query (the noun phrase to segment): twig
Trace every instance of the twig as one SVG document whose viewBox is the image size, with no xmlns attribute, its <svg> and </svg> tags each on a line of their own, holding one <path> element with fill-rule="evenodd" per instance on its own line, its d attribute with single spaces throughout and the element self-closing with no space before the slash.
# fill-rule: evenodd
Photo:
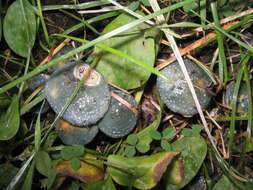
<svg viewBox="0 0 253 190">
<path fill-rule="evenodd" d="M 210 33 L 198 40 L 197 40 L 191 44 L 186 47 L 182 49 L 179 49 L 181 56 L 186 54 L 195 49 L 200 47 L 204 44 L 214 39 L 216 36 L 217 35 L 216 32 L 212 32 Z M 173 56 L 167 59 L 160 59 L 159 62 L 162 62 L 156 67 L 159 71 L 160 70 L 168 65 L 173 62 L 177 60 L 175 56 Z M 222 28 L 225 30 L 229 29 L 230 28 L 236 24 L 238 23 L 236 22 L 232 22 L 234 23 L 228 23 L 228 24 L 223 26 Z"/>
</svg>

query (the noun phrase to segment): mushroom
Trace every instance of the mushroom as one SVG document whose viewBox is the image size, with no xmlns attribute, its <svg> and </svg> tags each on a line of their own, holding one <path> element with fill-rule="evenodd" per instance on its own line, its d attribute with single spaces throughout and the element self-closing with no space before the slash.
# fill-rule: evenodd
<svg viewBox="0 0 253 190">
<path fill-rule="evenodd" d="M 96 125 L 89 127 L 77 127 L 72 125 L 68 122 L 63 120 L 60 120 L 57 125 L 56 127 L 56 131 L 58 134 L 58 135 L 65 145 L 85 145 L 89 143 L 94 139 L 98 132 L 98 128 Z"/>
<path fill-rule="evenodd" d="M 100 120 L 104 115 L 108 109 L 110 101 L 110 95 L 109 88 L 103 77 L 100 73 L 93 69 L 87 64 L 81 61 L 78 62 L 70 61 L 62 67 L 55 71 L 51 77 L 46 84 L 44 92 L 45 92 L 46 98 L 53 109 L 58 115 L 68 101 L 74 90 L 77 86 L 79 81 L 84 77 L 88 77 L 85 81 L 83 86 L 79 90 L 74 99 L 70 104 L 62 116 L 65 120 L 76 126 L 88 126 L 94 124 Z"/>
<path fill-rule="evenodd" d="M 244 82 L 242 82 L 240 86 L 239 92 L 237 98 L 237 110 L 241 116 L 245 114 L 244 113 L 248 111 L 248 103 L 249 99 L 247 91 L 246 83 Z M 226 106 L 231 107 L 233 97 L 233 93 L 235 88 L 235 83 L 233 82 L 231 82 L 227 87 L 226 91 L 223 97 L 223 104 L 228 105 Z"/>
<path fill-rule="evenodd" d="M 106 113 L 104 117 L 100 120 L 98 124 L 98 128 L 104 133 L 109 136 L 113 138 L 118 138 L 122 137 L 126 135 L 132 131 L 136 124 L 137 118 L 136 113 L 133 112 L 133 110 L 136 110 L 137 106 L 136 102 L 132 96 L 126 93 L 119 90 L 117 90 L 113 88 L 111 91 L 112 92 L 112 96 L 108 111 Z M 121 99 L 122 102 L 118 101 Z"/>
<path fill-rule="evenodd" d="M 168 65 L 168 66 L 161 70 L 161 72 L 170 78 L 174 82 L 168 82 L 164 79 L 158 76 L 157 83 L 158 89 L 162 100 L 163 100 L 167 107 L 174 112 L 181 114 L 187 117 L 191 116 L 197 113 L 197 110 L 193 99 L 187 83 L 179 65 L 177 61 L 173 63 Z M 209 88 L 212 83 L 211 79 L 208 76 L 201 68 L 189 60 L 185 58 L 184 62 L 193 84 L 199 101 L 203 110 L 208 106 L 211 98 L 211 93 L 208 93 L 207 88 Z"/>
</svg>

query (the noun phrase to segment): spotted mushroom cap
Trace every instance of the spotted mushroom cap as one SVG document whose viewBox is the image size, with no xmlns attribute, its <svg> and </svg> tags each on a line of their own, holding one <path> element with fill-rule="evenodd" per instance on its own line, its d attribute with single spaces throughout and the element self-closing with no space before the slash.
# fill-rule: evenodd
<svg viewBox="0 0 253 190">
<path fill-rule="evenodd" d="M 94 139 L 98 132 L 98 128 L 96 125 L 89 127 L 78 127 L 74 126 L 67 122 L 63 120 L 60 120 L 58 124 L 57 123 L 56 131 L 58 134 L 58 135 L 65 145 L 85 145 L 89 143 Z"/>
<path fill-rule="evenodd" d="M 46 98 L 53 109 L 57 114 L 61 111 L 76 87 L 84 75 L 86 76 L 89 75 L 83 86 L 82 86 L 74 99 L 68 107 L 62 116 L 65 120 L 76 126 L 88 126 L 94 124 L 103 117 L 108 109 L 110 101 L 110 95 L 109 88 L 102 75 L 95 70 L 91 69 L 89 65 L 82 62 L 77 63 L 71 62 L 62 68 L 58 70 L 53 74 L 51 78 L 47 83 L 45 87 L 45 92 Z"/>
<path fill-rule="evenodd" d="M 109 136 L 113 138 L 119 138 L 124 136 L 128 134 L 132 131 L 136 124 L 137 119 L 137 115 L 130 109 L 136 109 L 137 105 L 133 97 L 130 95 L 126 93 L 119 90 L 114 89 L 110 92 L 113 92 L 117 96 L 123 99 L 123 102 L 126 101 L 129 107 L 128 107 L 121 102 L 119 100 L 112 96 L 110 104 L 109 109 L 103 118 L 99 121 L 98 126 L 99 129 L 108 136 Z"/>
<path fill-rule="evenodd" d="M 185 116 L 191 116 L 197 113 L 197 110 L 195 104 L 188 86 L 184 76 L 178 63 L 179 62 L 174 62 L 160 71 L 174 81 L 170 83 L 158 76 L 157 83 L 158 89 L 162 100 L 163 100 L 167 107 L 174 112 L 181 114 Z M 211 79 L 208 76 L 201 68 L 189 60 L 185 58 L 184 62 L 193 84 L 199 101 L 203 110 L 208 106 L 211 98 L 210 92 L 209 94 L 205 89 L 209 88 L 212 83 Z"/>
<path fill-rule="evenodd" d="M 249 99 L 247 91 L 246 83 L 244 82 L 242 82 L 240 86 L 239 92 L 237 98 L 237 110 L 239 113 L 239 115 L 244 115 L 244 113 L 248 111 L 248 101 Z M 233 97 L 233 93 L 235 88 L 235 83 L 233 82 L 231 82 L 227 87 L 226 91 L 223 97 L 223 104 L 227 105 L 227 106 L 231 107 L 233 105 L 231 105 Z"/>
</svg>

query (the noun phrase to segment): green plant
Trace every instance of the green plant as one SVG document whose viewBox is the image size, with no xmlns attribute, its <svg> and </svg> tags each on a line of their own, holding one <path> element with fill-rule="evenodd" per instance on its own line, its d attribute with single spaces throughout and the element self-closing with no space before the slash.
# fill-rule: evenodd
<svg viewBox="0 0 253 190">
<path fill-rule="evenodd" d="M 160 141 L 160 146 L 163 150 L 168 151 L 172 150 L 171 149 L 171 144 L 167 141 L 172 138 L 173 138 L 176 133 L 176 130 L 173 128 L 167 128 L 165 129 L 164 129 L 162 133 L 156 130 L 153 130 L 149 132 L 150 136 L 155 140 Z"/>
<path fill-rule="evenodd" d="M 182 130 L 182 134 L 187 137 L 192 136 L 200 136 L 200 134 L 202 127 L 201 125 L 193 125 L 192 128 L 193 129 L 185 128 Z"/>
<path fill-rule="evenodd" d="M 136 154 L 136 150 L 137 150 L 141 153 L 145 153 L 149 151 L 150 150 L 150 146 L 146 144 L 142 144 L 139 139 L 137 135 L 135 134 L 132 134 L 128 135 L 128 136 L 126 140 L 127 145 L 128 144 L 125 148 L 125 155 L 128 157 L 132 157 Z"/>
</svg>

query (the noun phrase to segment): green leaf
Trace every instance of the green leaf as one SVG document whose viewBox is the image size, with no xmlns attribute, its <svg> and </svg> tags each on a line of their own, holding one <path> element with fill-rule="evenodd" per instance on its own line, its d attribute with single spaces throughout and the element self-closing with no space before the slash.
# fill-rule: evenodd
<svg viewBox="0 0 253 190">
<path fill-rule="evenodd" d="M 175 133 L 176 135 L 176 130 L 173 128 L 166 128 L 162 133 L 162 138 L 165 139 L 169 139 L 173 137 L 174 137 Z"/>
<path fill-rule="evenodd" d="M 8 140 L 15 136 L 18 131 L 20 123 L 19 106 L 19 96 L 15 95 L 14 96 L 11 103 L 6 113 L 0 116 L 0 140 Z"/>
<path fill-rule="evenodd" d="M 156 54 L 156 48 L 155 39 L 160 35 L 160 31 L 156 28 L 150 29 L 149 25 L 143 23 L 122 33 L 118 36 L 113 37 L 101 42 L 101 44 L 117 49 L 151 66 L 153 66 L 155 62 Z M 151 72 L 142 68 L 142 67 L 134 64 L 129 60 L 103 51 L 95 47 L 95 55 L 101 56 L 101 58 L 97 65 L 96 69 L 104 75 L 108 82 L 112 83 L 124 89 L 132 89 L 137 88 L 141 86 L 149 79 Z M 106 26 L 103 33 L 106 33 L 135 20 L 133 16 L 123 13 Z M 150 36 L 146 37 L 145 33 L 152 30 L 156 31 Z"/>
<path fill-rule="evenodd" d="M 11 4 L 8 9 L 6 15 L 4 19 L 3 30 L 5 39 L 7 43 L 12 50 L 19 55 L 23 57 L 27 57 L 29 54 L 29 52 L 33 46 L 35 41 L 36 31 L 36 18 L 32 7 L 29 2 L 30 1 L 24 0 L 16 0 L 15 2 Z"/>
<path fill-rule="evenodd" d="M 19 169 L 10 164 L 0 164 L 0 189 L 5 189 L 7 186 L 15 176 L 17 174 L 18 170 Z"/>
<path fill-rule="evenodd" d="M 80 168 L 81 164 L 80 159 L 76 157 L 74 158 L 72 158 L 71 161 L 71 166 L 74 170 L 78 170 Z"/>
<path fill-rule="evenodd" d="M 48 172 L 47 187 L 47 189 L 51 189 L 52 186 L 55 180 L 56 176 L 56 170 L 53 166 Z"/>
<path fill-rule="evenodd" d="M 32 189 L 33 176 L 34 174 L 35 162 L 33 161 L 29 169 L 23 185 L 21 189 L 22 190 L 28 190 Z"/>
<path fill-rule="evenodd" d="M 167 151 L 171 151 L 171 144 L 165 140 L 161 140 L 161 146 L 163 150 Z"/>
<path fill-rule="evenodd" d="M 136 145 L 136 148 L 139 152 L 144 153 L 148 152 L 150 149 L 150 148 L 149 144 L 145 144 L 139 143 Z"/>
<path fill-rule="evenodd" d="M 157 140 L 161 140 L 162 136 L 160 132 L 156 130 L 153 130 L 149 132 L 149 133 L 152 138 L 152 139 Z"/>
<path fill-rule="evenodd" d="M 41 135 L 41 131 L 40 120 L 41 112 L 39 112 L 36 122 L 35 129 L 35 151 L 38 152 L 40 148 Z"/>
<path fill-rule="evenodd" d="M 110 174 L 114 181 L 121 185 L 126 186 L 132 186 L 138 189 L 151 189 L 159 182 L 167 167 L 178 153 L 179 152 L 161 152 L 159 153 L 153 154 L 149 156 L 145 156 L 135 157 L 128 158 L 117 155 L 109 155 L 107 160 L 109 165 L 108 169 L 108 173 Z"/>
<path fill-rule="evenodd" d="M 111 177 L 108 177 L 108 178 L 102 181 L 95 182 L 91 184 L 88 184 L 85 188 L 85 190 L 116 190 L 116 189 L 112 180 Z"/>
<path fill-rule="evenodd" d="M 136 145 L 136 144 L 138 140 L 138 138 L 136 134 L 130 134 L 130 136 L 129 134 L 126 140 L 126 142 L 130 145 L 134 145 L 132 146 Z"/>
<path fill-rule="evenodd" d="M 36 153 L 35 158 L 35 165 L 38 172 L 45 176 L 49 177 L 50 175 L 50 171 L 52 167 L 52 164 L 51 159 L 48 153 L 44 151 L 40 151 Z"/>
<path fill-rule="evenodd" d="M 84 153 L 84 147 L 82 146 L 65 146 L 61 151 L 61 155 L 62 159 L 67 160 L 71 160 L 72 158 L 82 156 Z"/>
<path fill-rule="evenodd" d="M 125 153 L 127 157 L 133 157 L 136 153 L 135 147 L 133 146 L 127 146 L 125 149 Z"/>
<path fill-rule="evenodd" d="M 229 179 L 229 178 L 224 175 L 222 177 L 215 185 L 212 189 L 213 190 L 222 190 L 226 189 L 233 190 L 238 190 L 238 188 L 236 188 L 233 184 Z"/>
<path fill-rule="evenodd" d="M 169 190 L 176 190 L 180 189 L 190 182 L 192 179 L 198 172 L 206 156 L 207 150 L 207 145 L 204 139 L 200 137 L 185 137 L 179 140 L 178 140 L 171 144 L 172 148 L 172 151 L 176 151 L 181 152 L 180 157 L 180 159 L 182 159 L 184 171 L 184 181 L 178 184 L 172 184 L 171 185 L 170 180 L 174 174 L 172 173 L 173 169 L 168 169 L 165 174 L 164 179 L 167 184 L 166 185 L 166 189 Z"/>
</svg>

